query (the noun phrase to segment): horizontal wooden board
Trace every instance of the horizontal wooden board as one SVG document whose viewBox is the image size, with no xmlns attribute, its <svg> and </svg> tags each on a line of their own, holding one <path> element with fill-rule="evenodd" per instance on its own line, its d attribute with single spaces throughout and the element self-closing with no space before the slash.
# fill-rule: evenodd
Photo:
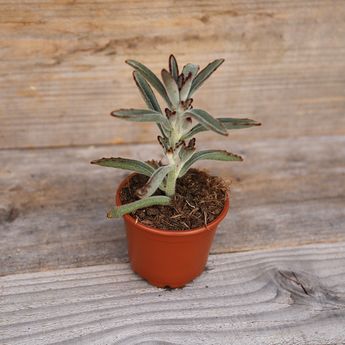
<svg viewBox="0 0 345 345">
<path fill-rule="evenodd" d="M 105 156 L 131 157 L 144 160 L 161 157 L 160 146 L 148 144 L 78 148 L 25 150 L 0 150 L 0 191 L 0 274 L 109 263 L 126 259 L 126 242 L 122 220 L 109 220 L 104 216 L 113 203 L 115 188 L 126 175 L 125 171 L 89 165 L 89 161 Z M 202 140 L 200 148 L 222 148 L 245 156 L 245 162 L 203 162 L 200 166 L 231 181 L 231 208 L 229 214 L 220 226 L 211 253 L 222 253 L 267 248 L 293 246 L 316 242 L 345 241 L 345 136 L 305 137 L 293 139 L 244 140 L 233 143 L 228 139 L 206 145 Z"/>
<path fill-rule="evenodd" d="M 345 8 L 343 0 L 287 0 L 233 1 L 221 0 L 216 2 L 189 0 L 181 2 L 161 0 L 149 3 L 135 0 L 90 2 L 85 0 L 77 1 L 27 1 L 9 0 L 0 2 L 0 148 L 43 147 L 96 144 L 152 142 L 157 134 L 151 125 L 135 125 L 110 118 L 109 113 L 116 108 L 142 106 L 142 102 L 131 78 L 131 69 L 123 63 L 126 58 L 140 59 L 156 72 L 167 65 L 167 56 L 173 52 L 181 63 L 193 62 L 204 65 L 214 58 L 224 57 L 227 61 L 196 97 L 195 104 L 217 116 L 252 116 L 266 124 L 260 131 L 234 134 L 252 137 L 291 137 L 313 135 L 345 134 L 345 58 Z"/>
<path fill-rule="evenodd" d="M 124 344 L 182 344 L 296 345 L 344 344 L 345 340 L 345 243 L 312 245 L 299 248 L 232 254 L 212 255 L 209 259 L 207 272 L 184 288 L 170 291 L 152 287 L 131 272 L 128 264 L 123 263 L 84 268 L 0 277 L 2 296 L 0 304 L 0 342 L 7 345 L 52 344 L 91 344 L 95 345 Z"/>
</svg>

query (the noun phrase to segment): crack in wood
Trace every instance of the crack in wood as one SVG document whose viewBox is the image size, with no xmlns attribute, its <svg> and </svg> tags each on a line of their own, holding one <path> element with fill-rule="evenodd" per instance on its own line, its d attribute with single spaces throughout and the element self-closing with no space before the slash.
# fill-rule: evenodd
<svg viewBox="0 0 345 345">
<path fill-rule="evenodd" d="M 283 277 L 293 282 L 297 285 L 301 287 L 305 294 L 309 296 L 309 294 L 307 290 L 304 286 L 302 282 L 300 281 L 295 272 L 291 271 L 292 272 L 282 271 L 278 270 L 278 273 Z"/>
<path fill-rule="evenodd" d="M 291 298 L 296 304 L 311 305 L 317 305 L 320 307 L 319 311 L 325 310 L 330 311 L 343 310 L 345 305 L 345 296 L 341 295 L 341 296 L 327 287 L 321 284 L 318 277 L 310 274 L 294 270 L 287 270 L 277 269 L 274 280 L 280 290 L 289 292 Z"/>
</svg>

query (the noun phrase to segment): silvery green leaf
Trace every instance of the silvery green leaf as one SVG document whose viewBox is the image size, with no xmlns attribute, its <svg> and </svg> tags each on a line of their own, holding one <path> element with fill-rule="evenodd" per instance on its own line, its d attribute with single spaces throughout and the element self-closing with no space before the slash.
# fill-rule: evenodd
<svg viewBox="0 0 345 345">
<path fill-rule="evenodd" d="M 94 164 L 102 166 L 116 168 L 133 171 L 150 177 L 153 173 L 154 173 L 155 169 L 147 163 L 136 160 L 117 157 L 118 158 L 111 157 L 109 158 L 103 158 L 96 160 L 91 161 L 91 164 Z"/>
<path fill-rule="evenodd" d="M 171 102 L 174 106 L 178 106 L 180 99 L 179 90 L 176 82 L 174 79 L 167 70 L 163 69 L 161 73 L 164 84 L 168 95 Z"/>
<path fill-rule="evenodd" d="M 170 125 L 168 120 L 167 119 L 163 114 L 153 110 L 143 109 L 118 109 L 120 110 L 116 110 L 111 113 L 112 116 L 116 117 L 130 121 L 139 122 L 154 122 L 159 123 L 166 127 L 168 129 Z"/>
<path fill-rule="evenodd" d="M 182 147 L 179 153 L 180 160 L 183 162 L 189 160 L 194 153 L 195 152 L 195 148 Z"/>
<path fill-rule="evenodd" d="M 189 169 L 193 164 L 199 160 L 208 160 L 229 161 L 243 161 L 242 157 L 232 153 L 222 150 L 205 150 L 203 151 L 195 152 L 191 157 L 183 166 L 179 174 L 179 177 L 182 177 Z"/>
<path fill-rule="evenodd" d="M 220 122 L 205 111 L 201 109 L 189 109 L 185 114 L 185 116 L 190 116 L 194 118 L 199 122 L 205 127 L 218 133 L 226 136 L 228 134 L 226 129 Z"/>
<path fill-rule="evenodd" d="M 153 174 L 152 174 L 150 178 L 144 186 L 137 191 L 137 195 L 141 198 L 145 198 L 151 196 L 159 187 L 168 173 L 173 169 L 173 166 L 162 166 L 155 170 Z"/>
<path fill-rule="evenodd" d="M 159 162 L 154 160 L 150 160 L 145 162 L 146 163 L 152 167 L 154 168 L 154 170 L 160 167 L 161 166 Z"/>
<path fill-rule="evenodd" d="M 162 112 L 158 102 L 151 88 L 144 78 L 140 72 L 136 71 L 133 72 L 133 77 L 140 92 L 144 100 L 148 107 L 149 108 L 156 111 L 161 113 Z"/>
<path fill-rule="evenodd" d="M 217 119 L 227 130 L 236 129 L 249 128 L 253 126 L 259 126 L 262 124 L 258 122 L 257 121 L 246 118 L 217 118 Z M 198 133 L 209 130 L 207 128 L 201 124 L 198 124 L 192 128 L 187 134 L 183 136 L 182 140 L 184 140 L 192 137 Z"/>
<path fill-rule="evenodd" d="M 169 58 L 169 69 L 170 73 L 176 82 L 178 81 L 179 71 L 177 62 L 175 56 L 171 54 Z"/>
<path fill-rule="evenodd" d="M 185 78 L 184 79 L 184 75 L 183 73 L 179 75 L 178 78 L 177 83 L 179 90 L 181 89 Z"/>
<path fill-rule="evenodd" d="M 192 128 L 192 118 L 190 117 L 184 117 L 182 120 L 181 128 L 182 128 L 183 133 L 189 133 L 189 132 Z M 181 139 L 184 140 L 184 139 L 185 138 Z"/>
<path fill-rule="evenodd" d="M 115 207 L 107 213 L 107 217 L 110 218 L 118 218 L 124 215 L 135 211 L 139 209 L 155 205 L 167 205 L 169 204 L 171 200 L 169 197 L 165 196 L 152 196 L 147 198 L 138 200 L 127 204 L 122 205 L 118 207 Z"/>
<path fill-rule="evenodd" d="M 199 66 L 199 65 L 188 63 L 183 68 L 182 72 L 186 78 L 191 72 L 192 76 L 192 79 L 194 79 L 197 74 L 198 71 L 200 67 Z"/>
<path fill-rule="evenodd" d="M 149 108 L 161 113 L 162 112 L 158 102 L 150 86 L 139 71 L 134 71 L 133 73 L 133 77 L 140 92 L 144 100 L 148 107 Z M 162 135 L 166 138 L 167 134 L 162 127 L 160 123 L 156 123 Z"/>
<path fill-rule="evenodd" d="M 209 78 L 212 74 L 224 61 L 224 59 L 217 59 L 207 65 L 204 69 L 199 72 L 197 76 L 193 80 L 189 96 L 190 98 L 200 86 Z"/>
<path fill-rule="evenodd" d="M 136 70 L 140 72 L 143 76 L 159 93 L 167 103 L 170 107 L 171 103 L 168 96 L 163 84 L 162 83 L 154 73 L 144 65 L 134 60 L 126 60 L 127 65 L 128 64 Z"/>
<path fill-rule="evenodd" d="M 158 136 L 157 139 L 159 143 L 162 147 L 165 150 L 169 148 L 169 138 Z"/>
<path fill-rule="evenodd" d="M 185 101 L 188 98 L 190 90 L 192 83 L 192 75 L 193 74 L 189 73 L 182 86 L 180 92 L 180 97 L 181 101 Z"/>
<path fill-rule="evenodd" d="M 183 68 L 182 74 L 184 75 L 184 79 L 183 83 L 180 88 L 180 97 L 182 101 L 186 100 L 189 96 L 189 95 L 193 80 L 195 77 L 199 69 L 199 66 L 194 64 L 188 63 Z"/>
</svg>

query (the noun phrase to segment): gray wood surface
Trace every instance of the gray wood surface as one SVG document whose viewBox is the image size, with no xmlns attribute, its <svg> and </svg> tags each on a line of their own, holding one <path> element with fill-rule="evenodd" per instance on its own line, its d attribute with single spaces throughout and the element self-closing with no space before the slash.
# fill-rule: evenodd
<svg viewBox="0 0 345 345">
<path fill-rule="evenodd" d="M 167 344 L 322 345 L 345 344 L 345 5 L 344 0 L 238 0 L 136 1 L 39 0 L 35 1 L 6 0 L 0 3 L 0 345 L 88 344 L 97 345 L 124 344 Z M 260 128 L 232 132 L 226 140 L 212 133 L 201 133 L 198 147 L 226 149 L 244 156 L 244 163 L 202 163 L 203 167 L 231 182 L 231 207 L 229 215 L 219 227 L 205 274 L 183 289 L 169 291 L 152 287 L 129 270 L 123 220 L 106 220 L 105 213 L 114 201 L 115 188 L 128 173 L 113 169 L 91 166 L 88 161 L 105 156 L 123 156 L 145 160 L 160 157 L 160 147 L 155 143 L 156 129 L 150 124 L 139 125 L 113 119 L 107 114 L 118 107 L 139 107 L 143 105 L 131 76 L 131 69 L 123 63 L 126 58 L 139 59 L 157 72 L 166 65 L 169 53 L 174 53 L 181 64 L 192 62 L 202 65 L 222 56 L 227 61 L 198 93 L 194 104 L 216 116 L 251 117 L 265 124 Z"/>
<path fill-rule="evenodd" d="M 249 114 L 266 124 L 260 131 L 247 133 L 248 137 L 291 137 L 311 135 L 345 134 L 345 105 L 345 11 L 344 0 L 259 0 L 227 1 L 188 0 L 180 2 L 164 0 L 146 2 L 134 0 L 91 2 L 87 0 L 71 1 L 45 0 L 31 1 L 9 0 L 0 2 L 0 148 L 40 147 L 141 142 L 152 142 L 155 137 L 151 125 L 135 126 L 112 119 L 108 114 L 116 108 L 141 106 L 142 102 L 131 77 L 131 69 L 123 63 L 126 58 L 140 59 L 157 73 L 166 64 L 169 53 L 175 53 L 181 63 L 193 62 L 204 65 L 214 58 L 224 57 L 226 62 L 200 91 L 194 103 L 217 116 L 235 115 L 242 116 Z M 242 135 L 234 133 L 235 138 Z"/>
<path fill-rule="evenodd" d="M 68 267 L 103 264 L 126 259 L 126 243 L 122 220 L 109 220 L 105 218 L 106 211 L 113 203 L 115 188 L 127 172 L 120 170 L 89 165 L 89 161 L 104 156 L 121 156 L 143 159 L 160 158 L 160 146 L 148 144 L 143 146 L 132 145 L 79 148 L 28 150 L 0 150 L 0 191 L 0 274 L 5 274 Z M 226 220 L 220 225 L 211 253 L 221 253 L 300 245 L 308 243 L 345 241 L 345 137 L 339 136 L 313 137 L 303 137 L 292 140 L 288 139 L 237 140 L 233 143 L 230 136 L 229 140 L 207 143 L 200 139 L 200 147 L 223 148 L 243 155 L 246 160 L 242 163 L 202 162 L 202 166 L 208 168 L 210 172 L 231 180 L 231 208 Z"/>
<path fill-rule="evenodd" d="M 209 258 L 208 271 L 185 288 L 169 291 L 152 287 L 131 272 L 127 264 L 123 263 L 92 267 L 0 277 L 2 295 L 0 313 L 0 342 L 5 345 L 54 344 L 91 344 L 96 345 L 127 344 L 213 344 L 309 345 L 345 344 L 345 243 L 313 245 L 292 249 L 213 255 Z"/>
</svg>

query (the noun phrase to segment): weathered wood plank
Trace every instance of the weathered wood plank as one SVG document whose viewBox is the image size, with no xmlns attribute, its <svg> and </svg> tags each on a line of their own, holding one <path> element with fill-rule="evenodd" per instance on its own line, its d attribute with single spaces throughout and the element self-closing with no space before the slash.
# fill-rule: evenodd
<svg viewBox="0 0 345 345">
<path fill-rule="evenodd" d="M 160 146 L 148 144 L 140 147 L 133 145 L 80 148 L 0 151 L 0 191 L 0 274 L 109 263 L 126 258 L 126 244 L 122 220 L 106 220 L 105 211 L 112 205 L 116 186 L 127 173 L 119 170 L 88 165 L 88 161 L 105 156 L 121 156 L 142 159 L 160 158 Z M 292 141 L 288 139 L 244 140 L 232 144 L 230 139 L 212 143 L 211 148 L 222 148 L 245 155 L 244 163 L 202 163 L 209 171 L 232 181 L 230 213 L 219 229 L 212 249 L 212 253 L 219 253 L 285 246 L 292 246 L 318 242 L 345 241 L 345 137 L 300 137 Z"/>
<path fill-rule="evenodd" d="M 345 342 L 345 243 L 308 246 L 288 249 L 234 254 L 212 255 L 209 260 L 207 272 L 183 289 L 168 291 L 152 287 L 131 272 L 127 264 L 115 264 L 85 268 L 10 276 L 0 278 L 2 293 L 0 313 L 0 342 L 7 345 L 50 344 L 182 344 L 257 344 L 266 345 L 341 344 Z"/>
<path fill-rule="evenodd" d="M 233 1 L 221 0 L 217 2 L 191 0 L 180 2 L 161 0 L 149 3 L 132 0 L 126 1 L 104 1 L 91 4 L 87 1 L 41 1 L 28 2 L 9 0 L 0 4 L 0 29 L 1 35 L 0 58 L 0 148 L 103 144 L 127 142 L 152 142 L 155 137 L 152 126 L 136 126 L 111 119 L 108 115 L 114 108 L 141 105 L 140 98 L 131 77 L 131 69 L 122 62 L 129 57 L 139 59 L 148 64 L 157 72 L 166 64 L 167 56 L 173 51 L 183 64 L 190 61 L 202 64 L 220 56 L 226 58 L 227 62 L 199 93 L 197 104 L 218 116 L 251 114 L 266 125 L 258 132 L 247 132 L 248 136 L 292 137 L 310 135 L 344 134 L 345 122 L 344 112 L 345 104 L 345 42 L 343 35 L 345 28 L 345 8 L 343 0 L 310 1 L 306 0 L 254 1 Z"/>
</svg>

